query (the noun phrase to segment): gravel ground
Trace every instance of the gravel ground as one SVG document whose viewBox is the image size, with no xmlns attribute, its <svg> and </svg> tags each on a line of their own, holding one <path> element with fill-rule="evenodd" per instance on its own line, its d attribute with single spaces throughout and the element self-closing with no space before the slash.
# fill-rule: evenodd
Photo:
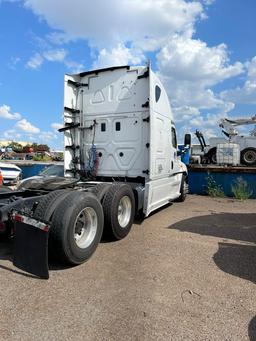
<svg viewBox="0 0 256 341">
<path fill-rule="evenodd" d="M 256 212 L 256 202 L 252 200 L 241 202 L 228 199 L 215 199 L 199 196 L 189 196 L 185 203 L 176 203 L 155 213 L 141 223 L 134 224 L 131 233 L 124 240 L 117 242 L 101 243 L 93 257 L 86 263 L 76 267 L 64 269 L 51 265 L 50 277 L 48 281 L 33 278 L 17 270 L 11 263 L 11 245 L 7 243 L 0 243 L 0 290 L 1 294 L 0 313 L 0 340 L 147 340 L 256 340 L 256 292 L 255 288 L 256 276 Z"/>
</svg>

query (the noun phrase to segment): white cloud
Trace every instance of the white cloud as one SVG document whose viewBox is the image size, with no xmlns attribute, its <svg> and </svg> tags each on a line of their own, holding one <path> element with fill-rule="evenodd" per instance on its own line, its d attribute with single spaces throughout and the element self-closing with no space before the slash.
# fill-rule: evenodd
<svg viewBox="0 0 256 341">
<path fill-rule="evenodd" d="M 181 122 L 192 119 L 194 117 L 196 117 L 200 115 L 200 111 L 196 108 L 191 106 L 182 106 L 180 107 L 174 107 L 173 110 L 174 117 L 176 122 Z"/>
<path fill-rule="evenodd" d="M 251 61 L 247 63 L 246 64 L 248 71 L 248 76 L 249 80 L 254 81 L 256 81 L 256 56 L 254 57 L 253 57 Z"/>
<path fill-rule="evenodd" d="M 66 43 L 70 40 L 82 39 L 86 40 L 96 57 L 92 67 L 102 67 L 111 65 L 130 64 L 139 64 L 145 60 L 144 53 L 148 51 L 156 51 L 165 46 L 167 41 L 175 34 L 179 34 L 183 36 L 189 37 L 193 34 L 195 22 L 205 17 L 203 5 L 199 1 L 171 0 L 111 0 L 107 1 L 103 0 L 96 0 L 92 2 L 81 0 L 75 0 L 71 2 L 68 0 L 23 0 L 27 8 L 29 8 L 42 19 L 46 20 L 49 25 L 55 30 L 47 38 L 51 44 L 61 44 Z M 70 66 L 74 62 L 66 60 L 65 64 L 68 68 L 81 70 L 81 64 L 78 68 Z M 74 12 L 74 8 L 80 9 Z"/>
<path fill-rule="evenodd" d="M 63 62 L 68 52 L 63 49 L 58 49 L 56 50 L 50 50 L 43 53 L 43 57 L 48 61 L 55 62 Z"/>
<path fill-rule="evenodd" d="M 222 44 L 217 46 L 209 47 L 202 41 L 180 36 L 175 36 L 161 49 L 157 56 L 157 60 L 160 76 L 166 86 L 170 99 L 175 111 L 179 111 L 180 116 L 184 107 L 195 108 L 198 110 L 205 109 L 214 109 L 223 115 L 234 108 L 234 102 L 222 98 L 211 89 L 212 86 L 232 77 L 235 77 L 243 72 L 243 65 L 239 62 L 230 64 L 226 45 Z M 184 115 L 184 119 L 189 119 L 189 115 L 194 115 L 194 111 L 189 113 L 185 110 Z"/>
<path fill-rule="evenodd" d="M 45 131 L 39 132 L 39 134 L 35 136 L 35 131 L 32 132 L 31 129 L 26 130 L 22 129 L 19 129 L 21 128 L 16 126 L 12 129 L 6 130 L 0 138 L 0 140 L 18 140 L 29 141 L 38 143 L 47 144 L 53 141 L 58 139 L 58 135 L 50 131 Z M 28 126 L 27 123 L 26 126 Z"/>
<path fill-rule="evenodd" d="M 8 129 L 10 130 L 6 130 L 3 135 L 6 140 L 12 140 L 19 139 L 21 138 L 21 134 L 19 133 L 14 129 Z"/>
<path fill-rule="evenodd" d="M 18 120 L 14 126 L 10 129 L 0 132 L 0 140 L 14 140 L 35 141 L 39 143 L 48 143 L 58 140 L 59 135 L 52 131 L 42 131 L 37 127 L 31 124 L 28 120 L 24 118 L 18 113 L 12 113 L 10 107 L 6 105 L 2 105 L 0 108 L 0 118 L 8 119 L 13 120 Z M 59 123 L 52 123 L 50 127 L 55 130 L 63 126 Z"/>
<path fill-rule="evenodd" d="M 63 124 L 59 123 L 55 123 L 55 122 L 51 124 L 51 128 L 55 130 L 57 130 L 63 127 Z"/>
<path fill-rule="evenodd" d="M 48 42 L 46 45 L 42 39 L 38 38 L 38 43 L 45 49 L 49 43 L 58 45 L 66 43 L 70 40 L 83 39 L 87 41 L 89 46 L 93 48 L 98 56 L 94 63 L 94 67 L 98 67 L 117 64 L 124 64 L 128 63 L 135 64 L 139 63 L 144 60 L 143 51 L 155 51 L 165 44 L 166 40 L 175 33 L 191 36 L 194 30 L 194 24 L 196 20 L 203 18 L 204 12 L 202 4 L 198 1 L 188 2 L 184 0 L 111 0 L 107 1 L 103 0 L 96 0 L 92 2 L 81 0 L 75 0 L 71 2 L 68 0 L 59 0 L 55 1 L 47 0 L 23 0 L 26 7 L 34 11 L 34 13 L 44 19 L 53 29 L 57 30 L 47 36 Z M 35 69 L 43 63 L 37 54 L 28 64 L 28 67 Z M 71 61 L 66 61 L 65 65 L 71 69 L 75 69 L 69 64 L 76 63 Z M 47 55 L 40 53 L 41 58 L 47 59 Z M 74 12 L 74 8 L 80 9 Z"/>
<path fill-rule="evenodd" d="M 209 6 L 210 5 L 211 5 L 216 1 L 214 0 L 201 0 L 204 4 Z"/>
<path fill-rule="evenodd" d="M 21 115 L 18 113 L 13 113 L 12 114 L 11 109 L 10 107 L 6 105 L 2 105 L 1 107 L 0 105 L 0 117 L 5 119 L 12 120 L 17 120 L 21 118 Z"/>
<path fill-rule="evenodd" d="M 243 85 L 234 89 L 223 91 L 221 94 L 221 98 L 227 100 L 235 102 L 233 103 L 251 104 L 255 105 L 256 103 L 256 56 L 254 57 L 253 57 L 251 61 L 246 63 L 247 73 L 247 78 Z"/>
<path fill-rule="evenodd" d="M 85 70 L 85 65 L 84 67 L 83 63 L 79 63 L 75 61 L 69 60 L 65 60 L 64 63 L 66 66 L 70 71 L 70 72 L 75 73 L 79 73 Z"/>
<path fill-rule="evenodd" d="M 36 69 L 40 68 L 44 61 L 55 62 L 62 62 L 64 61 L 67 54 L 67 52 L 63 49 L 57 49 L 53 50 L 48 50 L 44 52 L 40 53 L 35 53 L 29 60 L 26 65 L 28 68 L 32 69 Z"/>
<path fill-rule="evenodd" d="M 47 143 L 55 139 L 57 139 L 57 135 L 54 133 L 50 131 L 44 131 L 40 133 L 38 137 L 38 140 L 42 142 L 43 143 Z"/>
<path fill-rule="evenodd" d="M 36 134 L 40 132 L 40 129 L 32 125 L 27 119 L 24 118 L 22 119 L 16 123 L 15 128 L 19 130 L 23 131 L 27 133 Z"/>
<path fill-rule="evenodd" d="M 169 43 L 160 51 L 157 58 L 160 71 L 164 69 L 171 77 L 176 78 L 182 81 L 199 82 L 206 86 L 210 86 L 229 78 L 239 75 L 243 70 L 243 63 L 237 62 L 230 66 L 228 56 L 227 47 L 224 43 L 213 47 L 208 47 L 206 43 L 199 40 L 177 36 L 167 42 Z"/>
<path fill-rule="evenodd" d="M 28 61 L 26 65 L 28 68 L 32 69 L 36 69 L 40 68 L 40 67 L 43 63 L 44 62 L 44 58 L 38 53 L 35 53 Z"/>
<path fill-rule="evenodd" d="M 225 116 L 233 109 L 235 105 L 233 101 L 222 97 L 213 91 L 212 87 L 227 79 L 238 76 L 244 72 L 244 67 L 241 62 L 230 63 L 228 52 L 226 45 L 222 44 L 216 46 L 210 47 L 204 42 L 189 37 L 175 36 L 169 40 L 167 44 L 160 50 L 157 56 L 157 62 L 159 75 L 165 85 L 171 101 L 175 118 L 180 127 L 180 133 L 194 133 L 196 129 L 202 129 L 207 138 L 221 134 L 218 125 L 219 120 Z"/>
<path fill-rule="evenodd" d="M 8 67 L 13 70 L 17 70 L 16 69 L 17 64 L 22 60 L 18 57 L 12 57 L 9 63 L 8 62 Z"/>
<path fill-rule="evenodd" d="M 49 42 L 54 45 L 61 45 L 69 42 L 69 40 L 63 32 L 58 32 L 54 31 L 50 33 L 46 36 L 46 37 Z"/>
<path fill-rule="evenodd" d="M 26 7 L 31 8 L 36 14 L 45 19 L 50 26 L 61 31 L 65 34 L 67 39 L 85 39 L 89 41 L 90 45 L 101 49 L 107 46 L 111 49 L 121 43 L 150 39 L 159 39 L 177 32 L 183 33 L 192 31 L 195 20 L 203 15 L 203 6 L 198 2 L 187 2 L 183 0 L 108 0 L 110 1 L 100 0 L 91 1 L 77 0 L 72 1 L 66 0 L 24 0 Z"/>
<path fill-rule="evenodd" d="M 131 64 L 135 65 L 136 64 L 140 64 L 145 58 L 141 51 L 139 50 L 132 50 L 128 48 L 121 44 L 117 44 L 119 45 L 111 50 L 104 49 L 100 50 L 97 60 L 94 63 L 93 67 L 96 68 L 107 67 L 113 65 L 126 65 Z"/>
<path fill-rule="evenodd" d="M 41 51 L 34 54 L 29 60 L 26 65 L 26 67 L 35 70 L 40 68 L 45 61 L 50 62 L 61 62 L 71 71 L 69 72 L 78 73 L 84 70 L 84 65 L 75 61 L 68 59 L 67 60 L 68 51 L 62 48 L 60 49 L 52 49 L 50 45 L 43 39 L 39 37 L 35 36 L 33 38 L 38 44 L 38 46 Z M 43 49 L 47 48 L 45 51 Z"/>
<path fill-rule="evenodd" d="M 222 115 L 212 114 L 207 114 L 205 117 L 199 116 L 195 118 L 193 118 L 190 122 L 191 125 L 196 127 L 200 129 L 203 128 L 203 129 L 212 128 L 212 129 L 218 127 L 218 123 L 219 121 L 222 117 Z"/>
<path fill-rule="evenodd" d="M 224 99 L 227 99 L 232 101 L 236 103 L 248 104 L 252 104 L 255 105 L 256 103 L 256 82 L 252 82 L 248 80 L 247 80 L 242 87 L 237 87 L 236 89 L 223 91 L 220 96 Z"/>
</svg>

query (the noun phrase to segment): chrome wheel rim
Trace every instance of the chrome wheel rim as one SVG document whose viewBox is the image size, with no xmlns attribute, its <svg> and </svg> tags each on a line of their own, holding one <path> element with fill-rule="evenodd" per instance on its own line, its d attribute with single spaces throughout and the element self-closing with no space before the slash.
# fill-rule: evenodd
<svg viewBox="0 0 256 341">
<path fill-rule="evenodd" d="M 91 245 L 95 238 L 97 230 L 98 220 L 97 215 L 94 209 L 90 207 L 86 207 L 79 213 L 76 219 L 74 226 L 74 239 L 76 244 L 79 248 L 84 249 Z"/>
<path fill-rule="evenodd" d="M 128 196 L 125 196 L 121 198 L 121 199 L 118 206 L 118 221 L 119 225 L 123 228 L 125 228 L 130 221 L 132 209 L 132 205 L 131 200 Z"/>
</svg>

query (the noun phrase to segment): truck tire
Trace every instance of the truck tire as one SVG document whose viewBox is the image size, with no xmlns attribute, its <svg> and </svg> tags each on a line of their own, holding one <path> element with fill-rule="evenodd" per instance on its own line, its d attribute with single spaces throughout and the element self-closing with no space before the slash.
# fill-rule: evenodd
<svg viewBox="0 0 256 341">
<path fill-rule="evenodd" d="M 59 203 L 64 197 L 66 195 L 71 192 L 68 190 L 58 190 L 51 192 L 43 197 L 39 202 L 34 213 L 33 218 L 44 221 L 50 221 L 51 218 L 55 208 L 56 208 Z"/>
<path fill-rule="evenodd" d="M 254 148 L 245 148 L 241 153 L 241 163 L 245 165 L 250 166 L 256 165 L 256 149 Z"/>
<path fill-rule="evenodd" d="M 100 184 L 99 184 L 94 187 L 93 186 L 92 193 L 96 195 L 96 197 L 100 200 L 98 201 L 102 202 L 108 190 L 111 185 L 112 184 L 102 183 Z"/>
<path fill-rule="evenodd" d="M 210 149 L 207 154 L 207 158 L 210 163 L 212 164 L 216 164 L 217 162 L 217 148 L 215 147 L 211 149 Z"/>
<path fill-rule="evenodd" d="M 132 189 L 129 185 L 117 183 L 110 186 L 104 198 L 103 203 L 104 219 L 105 223 L 104 230 L 104 235 L 113 239 L 119 240 L 127 236 L 131 229 L 134 220 L 135 210 L 135 200 L 134 195 Z"/>
<path fill-rule="evenodd" d="M 176 202 L 183 202 L 185 201 L 188 190 L 187 176 L 183 174 L 182 177 L 180 188 L 180 195 L 176 200 Z"/>
<path fill-rule="evenodd" d="M 3 241 L 8 239 L 12 236 L 14 227 L 13 223 L 10 221 L 6 221 L 8 222 L 2 223 L 0 221 L 0 241 Z"/>
<path fill-rule="evenodd" d="M 90 258 L 96 249 L 101 239 L 103 229 L 104 219 L 102 207 L 96 196 L 90 193 L 86 192 L 72 191 L 61 201 L 53 213 L 49 237 L 49 247 L 50 253 L 63 263 L 76 265 L 84 262 Z"/>
<path fill-rule="evenodd" d="M 0 227 L 0 241 L 8 239 L 12 234 L 12 233 L 14 226 L 12 222 L 10 221 L 6 221 L 8 222 L 2 223 L 0 221 L 1 226 Z M 7 187 L 3 186 L 4 187 L 0 187 L 0 194 L 3 193 L 13 192 L 11 191 L 13 190 Z"/>
</svg>

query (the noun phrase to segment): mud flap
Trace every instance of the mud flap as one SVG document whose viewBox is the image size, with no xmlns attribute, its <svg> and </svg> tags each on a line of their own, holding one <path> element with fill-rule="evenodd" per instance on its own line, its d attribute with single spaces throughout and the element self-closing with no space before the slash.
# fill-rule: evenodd
<svg viewBox="0 0 256 341">
<path fill-rule="evenodd" d="M 48 242 L 49 228 L 46 224 L 26 216 L 18 214 L 14 214 L 13 219 L 15 223 L 15 232 L 14 251 L 14 255 L 13 264 L 20 269 L 25 271 L 38 277 L 44 279 L 49 279 L 48 258 Z"/>
</svg>

